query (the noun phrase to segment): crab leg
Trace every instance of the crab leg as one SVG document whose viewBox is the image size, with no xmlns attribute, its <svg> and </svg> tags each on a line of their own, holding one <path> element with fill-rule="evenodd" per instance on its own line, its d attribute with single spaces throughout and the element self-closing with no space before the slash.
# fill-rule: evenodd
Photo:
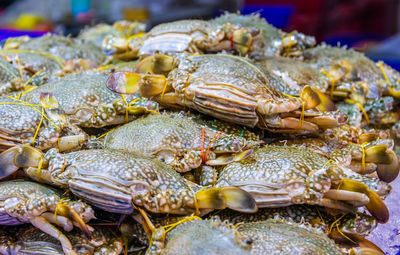
<svg viewBox="0 0 400 255">
<path fill-rule="evenodd" d="M 31 224 L 42 231 L 60 241 L 61 244 L 63 248 L 64 253 L 68 255 L 77 255 L 77 253 L 73 250 L 71 242 L 68 239 L 65 235 L 52 225 L 44 218 L 40 216 L 37 216 L 31 219 L 30 220 Z"/>
<path fill-rule="evenodd" d="M 324 198 L 328 198 L 334 200 L 339 200 L 348 202 L 355 205 L 356 206 L 363 206 L 367 205 L 370 201 L 367 195 L 366 195 L 362 193 L 344 190 L 336 190 L 332 189 L 330 190 L 324 194 Z"/>
<path fill-rule="evenodd" d="M 69 232 L 70 231 L 73 229 L 73 225 L 70 219 L 67 218 L 63 216 L 58 215 L 56 216 L 52 213 L 44 212 L 46 213 L 42 213 L 41 216 L 42 217 L 48 221 L 48 222 L 59 225 L 59 226 L 63 227 L 64 230 Z"/>
</svg>

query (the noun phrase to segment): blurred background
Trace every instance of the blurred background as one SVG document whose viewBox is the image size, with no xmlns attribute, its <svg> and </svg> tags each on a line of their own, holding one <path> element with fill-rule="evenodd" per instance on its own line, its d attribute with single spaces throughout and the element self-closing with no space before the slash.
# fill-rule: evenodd
<svg viewBox="0 0 400 255">
<path fill-rule="evenodd" d="M 366 53 L 370 57 L 375 60 L 382 60 L 400 71 L 400 13 L 400 0 L 270 0 L 127 0 L 0 0 L 0 40 L 8 37 L 28 34 L 33 37 L 41 35 L 48 32 L 77 35 L 83 27 L 100 23 L 112 23 L 117 20 L 123 19 L 141 21 L 147 24 L 147 30 L 159 23 L 181 19 L 196 18 L 210 19 L 227 10 L 232 12 L 239 11 L 245 14 L 257 12 L 275 26 L 286 31 L 296 30 L 316 37 L 318 42 L 324 41 L 333 45 L 348 45 Z"/>
</svg>

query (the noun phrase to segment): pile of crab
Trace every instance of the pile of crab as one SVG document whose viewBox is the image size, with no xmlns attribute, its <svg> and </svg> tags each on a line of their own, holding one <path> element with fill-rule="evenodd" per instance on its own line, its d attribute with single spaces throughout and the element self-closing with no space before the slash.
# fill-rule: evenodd
<svg viewBox="0 0 400 255">
<path fill-rule="evenodd" d="M 143 24 L 125 21 L 88 28 L 75 38 L 48 34 L 38 38 L 21 37 L 5 40 L 0 53 L 0 254 L 323 254 L 385 254 L 366 237 L 379 225 L 389 221 L 389 211 L 384 201 L 392 189 L 390 184 L 399 174 L 399 161 L 395 151 L 400 132 L 399 115 L 400 73 L 381 62 L 376 63 L 355 50 L 316 43 L 314 38 L 295 31 L 288 33 L 275 28 L 257 15 L 226 14 L 211 20 L 184 20 L 157 25 L 145 34 Z"/>
</svg>

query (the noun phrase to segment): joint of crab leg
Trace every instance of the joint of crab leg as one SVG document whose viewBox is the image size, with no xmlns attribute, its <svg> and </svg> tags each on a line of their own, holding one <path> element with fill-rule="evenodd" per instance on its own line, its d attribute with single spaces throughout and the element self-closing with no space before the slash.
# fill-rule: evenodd
<svg viewBox="0 0 400 255">
<path fill-rule="evenodd" d="M 67 255 L 76 255 L 76 252 L 74 252 L 71 243 L 67 237 L 44 218 L 40 216 L 33 217 L 35 218 L 30 219 L 31 224 L 42 231 L 60 241 L 61 244 L 64 252 Z"/>
<path fill-rule="evenodd" d="M 393 157 L 388 153 L 388 149 L 387 145 L 381 144 L 383 145 L 378 145 L 367 147 L 365 147 L 365 161 L 368 162 L 372 162 L 378 164 L 389 164 L 393 161 Z"/>
<path fill-rule="evenodd" d="M 232 155 L 226 155 L 220 156 L 215 159 L 206 161 L 206 165 L 215 166 L 226 165 L 230 163 L 240 161 L 246 158 L 251 155 L 254 151 L 253 149 L 251 149 Z"/>
<path fill-rule="evenodd" d="M 206 190 L 199 191 L 196 195 L 197 204 L 200 209 L 221 209 L 230 208 L 230 209 L 242 212 L 256 212 L 258 209 L 255 201 L 253 197 L 247 192 L 239 188 L 235 187 L 228 187 L 218 188 L 214 187 Z"/>
<path fill-rule="evenodd" d="M 45 212 L 40 215 L 48 221 L 48 222 L 56 224 L 62 227 L 63 227 L 64 230 L 69 232 L 70 231 L 73 229 L 73 224 L 70 219 L 67 218 L 63 216 L 57 215 L 55 216 L 53 213 Z"/>
<path fill-rule="evenodd" d="M 335 242 L 343 245 L 347 245 L 355 247 L 359 247 L 361 248 L 356 254 L 360 255 L 364 254 L 377 255 L 381 255 L 385 254 L 379 247 L 370 241 L 366 239 L 362 236 L 352 233 L 342 232 L 335 229 L 334 229 L 329 233 L 329 237 L 335 241 Z"/>
<path fill-rule="evenodd" d="M 337 189 L 332 189 L 330 190 L 324 194 L 324 197 L 329 198 L 333 200 L 336 200 L 345 201 L 356 206 L 364 206 L 368 204 L 369 200 L 368 196 L 362 193 L 344 190 Z"/>
<path fill-rule="evenodd" d="M 304 103 L 304 108 L 307 109 L 312 109 L 319 105 L 321 102 L 321 101 L 318 95 L 311 87 L 307 85 L 302 90 L 300 94 L 300 97 Z"/>
<path fill-rule="evenodd" d="M 58 141 L 58 148 L 59 152 L 67 151 L 72 149 L 77 148 L 85 142 L 87 141 L 87 137 L 86 136 L 82 134 L 83 135 L 77 135 L 61 137 Z"/>
<path fill-rule="evenodd" d="M 395 152 L 391 150 L 387 150 L 388 155 L 392 158 L 392 160 L 390 164 L 378 164 L 377 168 L 377 172 L 379 179 L 385 182 L 389 183 L 396 179 L 399 173 L 400 168 L 399 167 L 399 163 L 398 158 Z"/>
<path fill-rule="evenodd" d="M 150 75 L 128 72 L 114 72 L 108 77 L 106 84 L 109 89 L 115 92 L 122 94 L 133 94 L 139 91 L 143 97 L 150 97 L 154 96 L 159 95 L 166 92 L 167 85 L 168 85 L 166 77 L 163 75 Z"/>
<path fill-rule="evenodd" d="M 63 204 L 58 204 L 56 210 L 58 215 L 60 215 L 68 218 L 73 220 L 73 221 L 77 223 L 78 226 L 83 232 L 86 236 L 86 237 L 90 239 L 91 237 L 91 233 L 88 227 L 81 217 L 74 209 L 67 205 Z"/>
<path fill-rule="evenodd" d="M 145 73 L 166 74 L 172 70 L 175 62 L 173 57 L 165 55 L 155 54 L 157 55 L 147 57 L 145 58 L 136 65 L 134 71 L 140 73 Z"/>
<path fill-rule="evenodd" d="M 385 204 L 378 194 L 374 191 L 368 189 L 367 185 L 364 184 L 357 181 L 352 180 L 348 179 L 343 179 L 340 183 L 338 187 L 342 190 L 352 191 L 356 192 L 363 193 L 368 196 L 369 200 L 369 202 L 366 206 L 367 210 L 376 218 L 379 223 L 386 223 L 389 219 L 389 211 Z"/>
</svg>

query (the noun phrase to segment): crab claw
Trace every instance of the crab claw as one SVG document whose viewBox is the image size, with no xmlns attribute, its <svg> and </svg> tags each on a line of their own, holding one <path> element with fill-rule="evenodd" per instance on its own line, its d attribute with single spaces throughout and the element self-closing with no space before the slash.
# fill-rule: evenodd
<svg viewBox="0 0 400 255">
<path fill-rule="evenodd" d="M 58 204 L 57 207 L 57 214 L 71 219 L 75 222 L 76 222 L 78 226 L 86 236 L 87 238 L 91 239 L 91 233 L 87 225 L 75 210 L 69 206 L 64 204 Z"/>
<path fill-rule="evenodd" d="M 206 161 L 206 165 L 215 166 L 226 165 L 230 163 L 240 161 L 246 158 L 251 155 L 254 151 L 253 149 L 248 149 L 250 150 L 246 150 L 237 154 L 231 155 L 224 155 L 217 158 L 213 160 L 210 160 Z"/>
<path fill-rule="evenodd" d="M 370 201 L 366 205 L 367 210 L 376 218 L 379 223 L 386 223 L 389 219 L 389 211 L 383 201 L 378 194 L 374 191 L 368 189 L 368 186 L 360 182 L 348 179 L 343 179 L 338 186 L 340 190 L 351 191 L 366 194 Z"/>
<path fill-rule="evenodd" d="M 19 167 L 15 165 L 14 161 L 15 159 L 15 157 L 18 151 L 18 147 L 13 147 L 5 151 L 0 154 L 0 180 L 7 177 L 11 175 L 17 171 Z"/>
<path fill-rule="evenodd" d="M 219 188 L 213 187 L 206 190 L 200 191 L 196 194 L 196 198 L 199 209 L 222 209 L 229 208 L 241 212 L 257 212 L 258 208 L 254 199 L 249 193 L 239 188 L 235 187 L 225 187 Z"/>
<path fill-rule="evenodd" d="M 38 167 L 43 161 L 43 153 L 39 150 L 28 145 L 22 145 L 17 148 L 17 152 L 15 156 L 14 162 L 16 166 L 25 168 L 28 167 Z"/>
<path fill-rule="evenodd" d="M 117 93 L 124 94 L 134 94 L 140 92 L 141 96 L 148 97 L 156 96 L 165 92 L 166 86 L 168 85 L 166 77 L 163 75 L 152 75 L 142 74 L 131 72 L 115 72 L 109 75 L 107 80 L 106 85 L 109 89 Z"/>
<path fill-rule="evenodd" d="M 324 112 L 329 111 L 336 111 L 337 109 L 336 105 L 335 104 L 331 99 L 330 97 L 323 93 L 319 90 L 315 88 L 313 88 L 313 91 L 318 95 L 320 102 L 320 104 L 316 107 L 320 110 Z"/>
<path fill-rule="evenodd" d="M 385 182 L 391 182 L 395 180 L 399 173 L 399 163 L 398 158 L 395 152 L 391 150 L 387 150 L 388 155 L 392 158 L 392 160 L 390 164 L 378 164 L 377 171 L 377 172 L 379 179 Z"/>
<path fill-rule="evenodd" d="M 305 109 L 312 109 L 319 105 L 321 103 L 320 99 L 318 95 L 310 86 L 306 85 L 302 90 L 300 94 L 300 98 L 303 100 Z"/>
<path fill-rule="evenodd" d="M 376 245 L 362 236 L 353 233 L 341 232 L 335 229 L 334 229 L 329 233 L 329 237 L 335 241 L 335 242 L 343 245 L 356 246 L 362 248 L 356 252 L 357 255 L 384 255 L 385 253 Z"/>
<path fill-rule="evenodd" d="M 383 145 L 378 145 L 367 147 L 365 149 L 365 158 L 366 162 L 371 162 L 379 164 L 388 164 L 392 162 L 394 158 L 387 153 L 388 149 L 387 145 L 381 144 Z"/>
<path fill-rule="evenodd" d="M 0 179 L 6 178 L 15 172 L 21 167 L 36 167 L 40 165 L 43 160 L 43 155 L 40 150 L 38 150 L 26 144 L 24 145 L 16 146 L 9 149 L 5 151 L 0 154 Z"/>
<path fill-rule="evenodd" d="M 145 58 L 142 60 L 135 66 L 134 71 L 140 73 L 164 74 L 166 74 L 172 70 L 174 66 L 174 58 L 170 56 L 155 54 L 154 56 L 150 56 Z"/>
</svg>

